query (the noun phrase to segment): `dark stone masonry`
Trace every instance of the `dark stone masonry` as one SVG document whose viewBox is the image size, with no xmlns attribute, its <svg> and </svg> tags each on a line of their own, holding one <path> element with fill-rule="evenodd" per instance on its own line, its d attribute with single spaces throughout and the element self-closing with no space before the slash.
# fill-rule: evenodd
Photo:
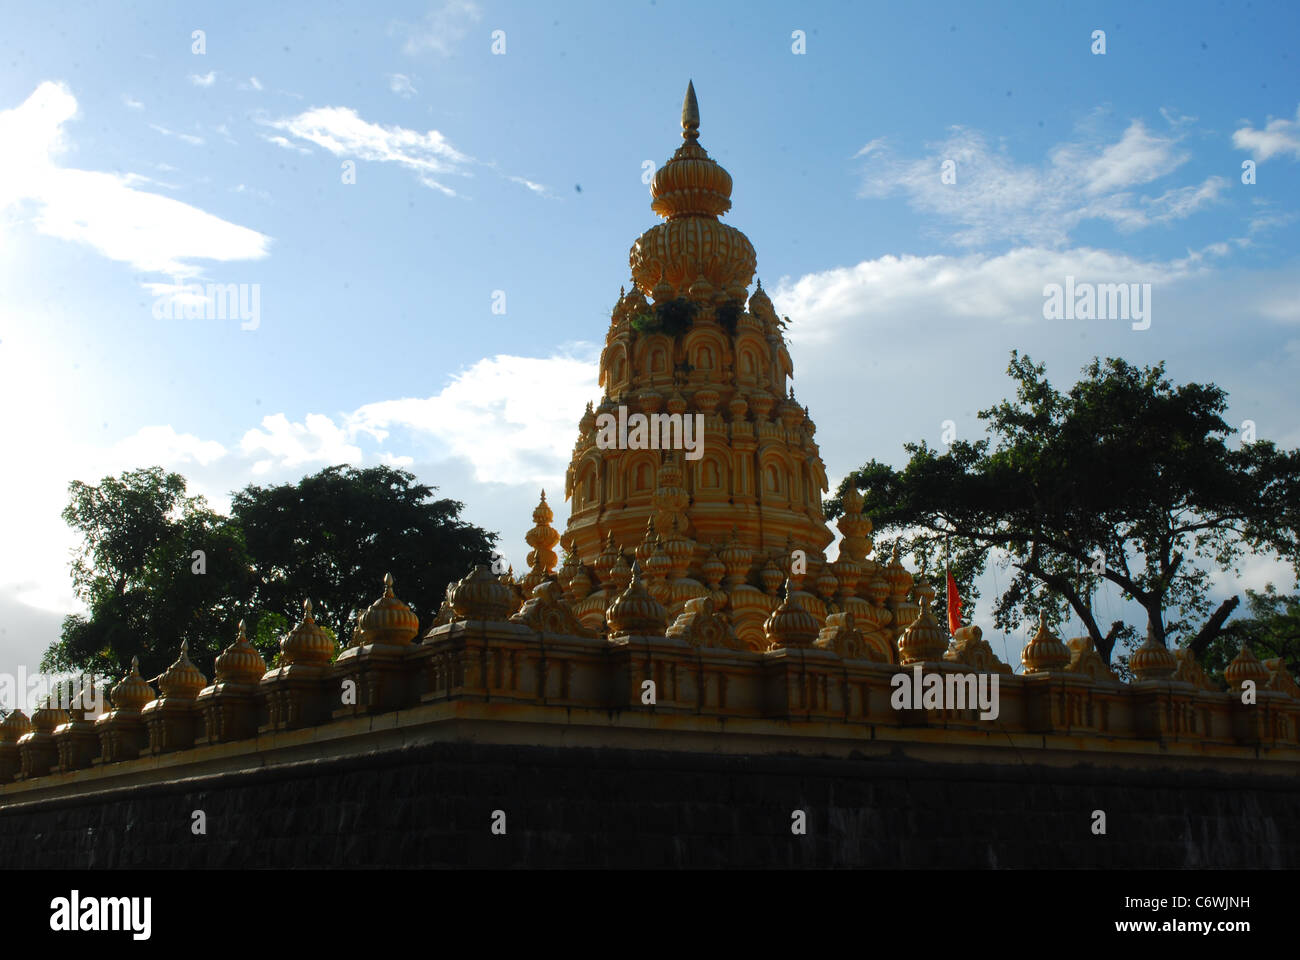
<svg viewBox="0 0 1300 960">
<path fill-rule="evenodd" d="M 0 864 L 26 868 L 485 867 L 753 868 L 760 867 L 975 868 L 1279 868 L 1300 866 L 1300 786 L 1293 778 L 1211 772 L 1151 772 L 1112 767 L 935 763 L 904 758 L 811 759 L 805 756 L 726 756 L 640 750 L 502 746 L 458 742 L 429 744 L 361 756 L 290 764 L 0 808 Z M 794 810 L 806 812 L 807 835 L 792 834 Z M 1093 810 L 1106 813 L 1106 835 L 1092 834 Z M 505 836 L 490 832 L 496 810 L 505 811 Z M 196 809 L 206 814 L 206 835 L 191 832 Z"/>
</svg>

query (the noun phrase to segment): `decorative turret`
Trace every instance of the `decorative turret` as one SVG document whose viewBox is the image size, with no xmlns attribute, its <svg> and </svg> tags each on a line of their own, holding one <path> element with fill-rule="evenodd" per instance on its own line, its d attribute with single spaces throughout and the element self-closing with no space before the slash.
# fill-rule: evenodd
<svg viewBox="0 0 1300 960">
<path fill-rule="evenodd" d="M 324 629 L 317 625 L 312 615 L 312 605 L 310 599 L 305 599 L 303 605 L 304 614 L 301 621 L 280 642 L 283 663 L 287 665 L 320 665 L 329 663 L 333 658 L 335 651 L 335 642 Z"/>
<path fill-rule="evenodd" d="M 534 527 L 524 536 L 531 549 L 526 559 L 529 569 L 522 582 L 526 593 L 530 593 L 537 584 L 553 575 L 558 558 L 553 548 L 560 542 L 560 534 L 550 525 L 555 515 L 546 500 L 546 495 L 543 489 L 538 506 L 533 511 Z"/>
<path fill-rule="evenodd" d="M 1231 690 L 1240 690 L 1245 682 L 1254 681 L 1257 690 L 1266 687 L 1270 677 L 1269 670 L 1251 651 L 1248 641 L 1243 640 L 1241 647 L 1237 655 L 1224 670 L 1224 676 Z"/>
<path fill-rule="evenodd" d="M 1163 643 L 1156 640 L 1150 630 L 1143 644 L 1136 649 L 1129 659 L 1129 666 L 1134 676 L 1138 681 L 1165 680 L 1170 679 L 1177 669 L 1177 662 L 1173 655 Z"/>
<path fill-rule="evenodd" d="M 921 606 L 920 613 L 908 627 L 898 642 L 899 663 L 904 666 L 916 662 L 941 661 L 948 648 L 949 639 L 946 633 L 937 623 L 932 616 L 929 603 L 925 602 Z"/>
<path fill-rule="evenodd" d="M 110 696 L 114 709 L 130 713 L 137 713 L 149 702 L 155 698 L 154 690 L 142 677 L 140 673 L 138 657 L 133 656 L 128 674 L 111 689 Z"/>
<path fill-rule="evenodd" d="M 818 638 L 819 626 L 816 619 L 803 607 L 795 596 L 792 581 L 788 577 L 785 581 L 783 599 L 764 624 L 765 634 L 771 650 L 787 648 L 810 648 Z"/>
<path fill-rule="evenodd" d="M 606 614 L 610 636 L 625 635 L 664 635 L 667 627 L 668 614 L 663 605 L 650 594 L 642 580 L 639 562 L 632 565 L 632 578 L 626 589 L 610 605 Z"/>
<path fill-rule="evenodd" d="M 360 645 L 375 644 L 394 646 L 409 646 L 419 633 L 419 619 L 407 605 L 395 597 L 392 573 L 387 573 L 384 578 L 384 595 L 370 605 L 358 620 L 357 635 Z"/>
<path fill-rule="evenodd" d="M 1026 674 L 1032 674 L 1062 670 L 1070 663 L 1071 655 L 1070 650 L 1061 639 L 1051 632 L 1047 625 L 1046 614 L 1040 612 L 1038 631 L 1022 651 L 1021 660 Z"/>
</svg>

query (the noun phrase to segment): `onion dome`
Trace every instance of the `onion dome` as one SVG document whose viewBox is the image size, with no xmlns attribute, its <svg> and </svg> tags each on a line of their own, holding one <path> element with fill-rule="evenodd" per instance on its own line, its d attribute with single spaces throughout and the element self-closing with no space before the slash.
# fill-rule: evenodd
<svg viewBox="0 0 1300 960">
<path fill-rule="evenodd" d="M 730 540 L 719 553 L 719 558 L 727 568 L 726 579 L 729 586 L 738 586 L 746 580 L 752 560 L 752 551 L 739 541 L 737 528 L 733 525 Z"/>
<path fill-rule="evenodd" d="M 737 391 L 732 397 L 728 403 L 728 408 L 733 422 L 744 422 L 749 406 L 747 398 L 743 391 Z"/>
<path fill-rule="evenodd" d="M 779 417 L 784 427 L 792 432 L 804 419 L 804 409 L 793 399 L 793 388 L 791 388 L 790 397 L 782 401 L 778 409 Z"/>
<path fill-rule="evenodd" d="M 628 318 L 632 318 L 650 311 L 650 307 L 639 287 L 633 282 L 632 289 L 622 300 Z"/>
<path fill-rule="evenodd" d="M 885 567 L 884 576 L 888 584 L 890 597 L 900 600 L 906 596 L 912 584 L 912 577 L 903 566 L 899 558 L 899 546 L 894 544 L 890 563 Z"/>
<path fill-rule="evenodd" d="M 707 416 L 713 416 L 722 395 L 715 389 L 709 386 L 697 389 L 692 398 L 699 410 Z"/>
<path fill-rule="evenodd" d="M 513 589 L 494 578 L 487 564 L 479 564 L 451 590 L 450 600 L 457 620 L 505 621 L 513 611 L 515 597 Z"/>
<path fill-rule="evenodd" d="M 0 743 L 16 743 L 19 738 L 31 731 L 32 727 L 31 721 L 21 709 L 14 709 L 0 724 Z"/>
<path fill-rule="evenodd" d="M 626 556 L 620 551 L 617 555 L 617 559 L 610 571 L 610 580 L 613 586 L 613 592 L 617 594 L 621 593 L 626 589 L 632 578 L 632 569 L 627 560 Z"/>
<path fill-rule="evenodd" d="M 694 551 L 694 545 L 691 540 L 681 535 L 677 516 L 673 515 L 668 538 L 663 542 L 663 548 L 670 561 L 669 574 L 673 579 L 679 579 L 685 576 Z"/>
<path fill-rule="evenodd" d="M 193 700 L 207 684 L 207 679 L 190 660 L 188 653 L 188 642 L 183 640 L 178 659 L 165 670 L 158 679 L 161 697 L 182 700 Z"/>
<path fill-rule="evenodd" d="M 875 576 L 868 581 L 865 588 L 865 594 L 869 603 L 876 607 L 883 607 L 889 595 L 889 585 L 883 575 L 883 571 L 878 571 Z"/>
<path fill-rule="evenodd" d="M 532 549 L 527 556 L 526 561 L 531 572 L 540 573 L 543 577 L 550 574 L 554 569 L 558 559 L 553 548 L 560 542 L 560 534 L 550 525 L 554 518 L 553 510 L 546 501 L 545 491 L 542 490 L 539 503 L 532 515 L 535 526 L 526 533 L 525 540 Z"/>
<path fill-rule="evenodd" d="M 617 560 L 620 554 L 615 542 L 613 532 L 609 531 L 604 548 L 594 561 L 595 572 L 602 584 L 608 584 L 611 569 Z"/>
<path fill-rule="evenodd" d="M 765 290 L 761 287 L 761 278 L 757 283 L 757 287 L 753 295 L 749 298 L 748 307 L 751 314 L 762 321 L 770 319 L 774 322 L 776 316 L 773 304 Z"/>
<path fill-rule="evenodd" d="M 760 389 L 753 392 L 749 398 L 749 405 L 754 414 L 755 422 L 762 423 L 768 421 L 771 412 L 776 403 L 776 399 L 766 390 Z"/>
<path fill-rule="evenodd" d="M 1040 613 L 1038 631 L 1022 651 L 1021 658 L 1025 675 L 1059 670 L 1069 664 L 1071 657 L 1070 650 L 1062 640 L 1051 632 L 1047 625 L 1045 613 Z"/>
<path fill-rule="evenodd" d="M 731 206 L 732 179 L 729 174 L 698 145 L 700 118 L 698 104 L 692 83 L 688 83 L 682 111 L 683 144 L 669 161 L 657 170 L 651 184 L 652 209 L 664 219 L 686 216 L 716 217 L 727 212 Z"/>
<path fill-rule="evenodd" d="M 302 620 L 279 642 L 283 661 L 286 665 L 303 664 L 326 664 L 332 660 L 335 650 L 334 640 L 321 628 L 314 621 L 311 610 L 311 602 L 308 598 L 303 604 L 304 614 Z"/>
<path fill-rule="evenodd" d="M 138 657 L 133 657 L 129 671 L 125 677 L 110 690 L 110 698 L 115 709 L 130 712 L 139 712 L 145 704 L 156 698 L 154 690 L 141 676 L 139 668 Z"/>
<path fill-rule="evenodd" d="M 760 572 L 760 579 L 764 592 L 771 596 L 776 596 L 783 580 L 782 573 L 770 556 Z"/>
<path fill-rule="evenodd" d="M 669 414 L 683 414 L 687 409 L 688 404 L 683 396 L 675 389 L 666 402 L 666 408 Z M 677 471 L 676 480 L 668 484 L 660 484 L 676 486 L 681 483 L 680 471 Z"/>
<path fill-rule="evenodd" d="M 647 566 L 647 577 L 652 581 L 658 581 L 668 579 L 672 566 L 672 559 L 666 550 L 662 540 L 656 535 L 654 546 L 649 558 Z"/>
<path fill-rule="evenodd" d="M 569 584 L 569 591 L 572 595 L 572 601 L 576 603 L 582 601 L 592 592 L 594 585 L 590 574 L 586 566 L 579 563 L 575 572 Z"/>
<path fill-rule="evenodd" d="M 577 556 L 570 543 L 564 560 L 557 572 L 556 579 L 561 588 L 565 600 L 571 600 L 572 596 L 570 586 L 577 569 Z"/>
<path fill-rule="evenodd" d="M 718 590 L 727 569 L 725 564 L 718 556 L 716 550 L 711 550 L 701 565 L 701 571 L 712 592 Z"/>
<path fill-rule="evenodd" d="M 407 605 L 395 597 L 393 576 L 389 573 L 384 576 L 385 591 L 383 596 L 368 607 L 358 620 L 359 645 L 375 643 L 398 646 L 410 644 L 418 634 L 419 625 L 418 618 Z"/>
<path fill-rule="evenodd" d="M 918 603 L 933 603 L 936 593 L 935 587 L 926 577 L 918 577 L 913 585 L 912 594 L 915 599 Z"/>
<path fill-rule="evenodd" d="M 261 654 L 247 638 L 245 621 L 241 619 L 239 623 L 236 640 L 220 653 L 214 663 L 214 683 L 257 684 L 267 671 L 267 666 Z M 364 627 L 359 626 L 359 630 L 364 633 Z M 116 687 L 114 701 L 116 704 Z"/>
<path fill-rule="evenodd" d="M 658 412 L 662 407 L 664 400 L 663 394 L 651 388 L 649 388 L 640 392 L 637 396 L 637 400 L 645 414 L 652 415 Z"/>
<path fill-rule="evenodd" d="M 688 85 L 682 116 L 684 143 L 656 173 L 651 183 L 652 209 L 667 221 L 650 229 L 635 242 L 629 257 L 634 281 L 661 302 L 661 288 L 668 287 L 668 298 L 696 285 L 702 277 L 709 286 L 709 299 L 715 290 L 742 290 L 748 286 L 757 263 L 753 246 L 742 232 L 716 219 L 730 209 L 731 177 L 698 143 L 699 112 L 692 84 Z"/>
<path fill-rule="evenodd" d="M 690 299 L 706 303 L 713 302 L 715 295 L 715 290 L 713 285 L 702 275 L 689 285 L 687 293 Z"/>
<path fill-rule="evenodd" d="M 782 601 L 764 623 L 764 632 L 769 644 L 769 649 L 800 648 L 807 648 L 812 646 L 819 634 L 819 626 L 815 617 L 802 606 L 796 596 L 791 581 L 786 578 L 784 586 L 784 596 Z"/>
<path fill-rule="evenodd" d="M 920 613 L 908 627 L 898 641 L 899 660 L 900 666 L 916 662 L 941 661 L 948 648 L 949 639 L 946 633 L 937 623 L 932 616 L 929 603 L 922 604 Z"/>
<path fill-rule="evenodd" d="M 1250 649 L 1248 642 L 1243 642 L 1238 654 L 1224 670 L 1224 676 L 1229 685 L 1230 689 L 1239 689 L 1246 680 L 1255 681 L 1257 689 L 1266 686 L 1269 679 L 1269 671 L 1258 659 Z M 1136 658 L 1136 653 L 1129 663 L 1132 668 L 1132 660 Z"/>
<path fill-rule="evenodd" d="M 824 563 L 815 582 L 816 591 L 824 600 L 829 601 L 837 591 L 839 583 L 830 563 Z"/>
<path fill-rule="evenodd" d="M 816 430 L 816 425 L 811 417 L 809 409 L 806 404 L 803 408 L 803 426 L 809 438 L 815 436 Z"/>
<path fill-rule="evenodd" d="M 1149 630 L 1145 641 L 1132 654 L 1129 661 L 1129 668 L 1138 681 L 1169 679 L 1177 668 L 1177 662 L 1171 651 L 1161 642 L 1157 642 Z"/>
<path fill-rule="evenodd" d="M 846 552 L 841 544 L 840 555 L 833 563 L 828 564 L 837 582 L 838 593 L 844 598 L 855 596 L 858 583 L 862 574 L 861 566 Z"/>
<path fill-rule="evenodd" d="M 661 281 L 652 288 L 651 295 L 656 303 L 663 303 L 676 298 L 676 288 L 671 284 L 664 281 Z"/>
<path fill-rule="evenodd" d="M 41 702 L 33 713 L 30 721 L 32 732 L 48 734 L 53 732 L 55 728 L 69 720 L 67 712 L 52 705 L 52 700 L 47 695 Z"/>
<path fill-rule="evenodd" d="M 580 421 L 579 428 L 581 434 L 585 436 L 594 432 L 596 423 L 596 415 L 593 409 L 592 403 L 588 401 L 583 415 Z"/>
<path fill-rule="evenodd" d="M 667 627 L 668 613 L 662 604 L 650 594 L 642 580 L 639 562 L 632 565 L 632 578 L 627 587 L 605 611 L 610 634 L 664 635 Z"/>
</svg>

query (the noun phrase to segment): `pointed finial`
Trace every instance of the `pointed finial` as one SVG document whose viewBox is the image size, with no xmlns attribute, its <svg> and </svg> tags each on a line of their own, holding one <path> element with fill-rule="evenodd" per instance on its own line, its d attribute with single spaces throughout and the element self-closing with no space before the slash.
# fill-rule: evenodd
<svg viewBox="0 0 1300 960">
<path fill-rule="evenodd" d="M 641 581 L 641 568 L 638 560 L 634 559 L 631 566 L 632 578 L 631 582 L 639 584 Z"/>
<path fill-rule="evenodd" d="M 130 675 L 139 676 L 139 667 L 138 656 L 132 656 Z"/>
<path fill-rule="evenodd" d="M 309 598 L 306 598 L 303 603 L 304 615 L 304 620 L 312 620 L 312 604 Z"/>
<path fill-rule="evenodd" d="M 541 492 L 541 502 L 544 503 L 546 502 L 546 494 L 544 488 Z"/>
<path fill-rule="evenodd" d="M 385 588 L 385 598 L 394 598 L 394 579 L 391 572 L 385 574 L 384 580 Z"/>
<path fill-rule="evenodd" d="M 238 624 L 237 641 L 247 641 L 246 632 L 246 623 L 242 617 Z"/>
<path fill-rule="evenodd" d="M 762 290 L 761 279 L 762 278 L 758 278 L 757 281 L 757 288 L 758 290 Z"/>
<path fill-rule="evenodd" d="M 178 662 L 188 662 L 189 659 L 188 654 L 188 640 L 182 640 Z"/>
<path fill-rule="evenodd" d="M 689 140 L 697 140 L 700 123 L 700 118 L 698 104 L 692 81 L 688 81 L 688 85 L 683 104 L 682 116 L 683 138 Z"/>
</svg>

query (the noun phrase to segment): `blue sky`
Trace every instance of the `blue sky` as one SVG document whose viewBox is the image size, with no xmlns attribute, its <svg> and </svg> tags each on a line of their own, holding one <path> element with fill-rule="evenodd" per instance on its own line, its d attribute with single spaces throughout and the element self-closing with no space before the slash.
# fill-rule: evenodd
<svg viewBox="0 0 1300 960">
<path fill-rule="evenodd" d="M 1005 396 L 1009 349 L 1028 350 L 1065 387 L 1094 353 L 1167 364 L 1174 380 L 1215 380 L 1231 392 L 1231 421 L 1255 420 L 1260 437 L 1300 445 L 1296 382 L 1299 371 L 1300 9 L 1293 4 L 1053 4 L 501 3 L 456 1 L 402 4 L 31 5 L 6 10 L 0 40 L 0 387 L 8 468 L 0 482 L 0 662 L 34 665 L 74 603 L 66 570 L 71 540 L 59 517 L 67 482 L 158 462 L 182 472 L 219 508 L 245 483 L 287 481 L 335 462 L 402 464 L 466 504 L 468 518 L 503 534 L 506 553 L 521 567 L 538 488 L 558 494 L 583 402 L 596 394 L 595 361 L 635 238 L 653 223 L 643 163 L 661 164 L 680 142 L 679 107 L 688 77 L 700 95 L 701 142 L 735 179 L 730 221 L 754 241 L 761 275 L 789 326 L 798 397 L 810 406 L 832 483 L 870 457 L 900 462 L 903 440 L 938 439 L 944 419 L 977 433 L 976 412 Z M 1151 329 L 1116 320 L 1045 321 L 1042 288 L 1065 278 L 1153 285 Z M 260 314 L 253 330 L 236 319 L 166 319 L 153 309 L 188 282 L 258 285 Z M 1241 573 L 1249 586 L 1290 573 L 1261 557 Z M 940 182 L 943 160 L 956 163 L 956 184 Z M 1105 30 L 1106 53 L 1092 53 L 1094 30 Z M 1240 181 L 1246 160 L 1256 164 L 1254 185 Z"/>
</svg>

